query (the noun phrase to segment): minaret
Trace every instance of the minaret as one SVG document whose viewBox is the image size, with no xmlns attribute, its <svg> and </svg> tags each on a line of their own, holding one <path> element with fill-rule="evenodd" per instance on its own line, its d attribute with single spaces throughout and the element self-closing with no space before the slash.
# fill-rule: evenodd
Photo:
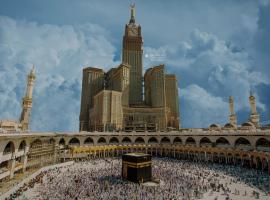
<svg viewBox="0 0 270 200">
<path fill-rule="evenodd" d="M 143 60 L 143 40 L 141 34 L 141 27 L 140 25 L 135 23 L 135 4 L 130 5 L 131 12 L 131 16 L 128 24 L 126 24 L 125 29 L 125 33 L 123 38 L 122 61 L 123 63 L 127 63 L 131 66 L 130 71 L 129 100 L 129 104 L 132 105 L 137 105 L 142 103 L 143 101 L 143 83 L 142 79 L 143 63 L 142 58 Z"/>
<path fill-rule="evenodd" d="M 23 98 L 22 107 L 22 111 L 21 115 L 20 122 L 22 125 L 22 130 L 25 131 L 29 130 L 29 125 L 31 112 L 32 104 L 32 98 L 34 82 L 36 77 L 35 76 L 34 65 L 33 67 L 28 75 L 27 86 L 25 97 Z"/>
<path fill-rule="evenodd" d="M 232 96 L 230 96 L 229 99 L 229 104 L 230 114 L 229 121 L 230 119 L 230 124 L 231 124 L 236 127 L 237 127 L 237 118 L 235 114 L 234 107 L 234 100 Z"/>
<path fill-rule="evenodd" d="M 251 112 L 249 121 L 253 123 L 256 127 L 259 127 L 259 115 L 256 110 L 256 101 L 255 97 L 252 93 L 251 91 L 250 93 L 249 100 L 250 104 Z"/>
</svg>

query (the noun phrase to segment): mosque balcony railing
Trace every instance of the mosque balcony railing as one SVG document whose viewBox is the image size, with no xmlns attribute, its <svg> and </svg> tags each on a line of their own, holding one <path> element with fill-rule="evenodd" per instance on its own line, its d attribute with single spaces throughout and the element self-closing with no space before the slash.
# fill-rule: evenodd
<svg viewBox="0 0 270 200">
<path fill-rule="evenodd" d="M 196 129 L 193 129 L 189 130 L 185 130 L 180 132 L 180 135 L 210 135 L 208 136 L 215 135 L 270 135 L 270 130 L 263 130 L 259 129 L 253 130 L 206 130 Z"/>
<path fill-rule="evenodd" d="M 14 171 L 16 172 L 17 171 L 23 168 L 23 164 L 22 163 L 18 163 L 15 167 Z"/>
<path fill-rule="evenodd" d="M 234 148 L 246 151 L 250 151 L 255 149 L 251 146 L 249 145 L 248 145 L 238 145 Z"/>
<path fill-rule="evenodd" d="M 26 154 L 25 153 L 24 151 L 18 151 L 15 156 L 18 157 L 20 157 Z"/>
<path fill-rule="evenodd" d="M 216 144 L 216 147 L 219 148 L 231 148 L 233 147 L 229 144 Z"/>
<path fill-rule="evenodd" d="M 1 160 L 0 161 L 3 162 L 9 160 L 11 160 L 13 157 L 13 153 L 9 153 L 7 154 L 3 154 L 0 158 Z"/>
<path fill-rule="evenodd" d="M 28 161 L 27 163 L 27 167 L 38 166 L 36 165 L 41 165 L 41 161 L 39 160 L 31 160 L 33 161 Z"/>
<path fill-rule="evenodd" d="M 235 130 L 236 129 L 230 130 L 231 129 L 222 130 L 224 129 L 219 130 L 199 129 L 183 129 L 185 130 L 175 131 L 167 131 L 163 132 L 159 131 L 151 132 L 146 131 L 140 132 L 133 131 L 129 132 L 83 132 L 83 134 L 77 134 L 84 136 L 84 135 L 103 136 L 112 136 L 110 135 L 119 136 L 123 135 L 130 136 L 135 136 L 142 135 L 147 136 L 154 135 L 158 136 L 159 135 L 186 135 L 270 135 L 270 129 L 266 130 L 259 129 L 243 130 L 239 129 Z"/>
<path fill-rule="evenodd" d="M 5 171 L 1 173 L 0 174 L 0 180 L 5 178 L 9 176 L 10 174 L 10 170 L 6 170 L 8 171 Z"/>
<path fill-rule="evenodd" d="M 258 146 L 257 148 L 256 146 L 256 150 L 266 152 L 270 152 L 270 147 L 262 147 Z"/>
<path fill-rule="evenodd" d="M 6 148 L 4 152 L 3 151 L 3 155 L 10 154 L 12 153 L 12 148 Z"/>
<path fill-rule="evenodd" d="M 29 154 L 45 154 L 49 152 L 54 152 L 54 149 L 52 148 L 39 148 L 35 149 L 30 149 Z"/>
<path fill-rule="evenodd" d="M 47 157 L 49 157 L 55 154 L 43 154 L 41 155 L 29 155 L 28 157 L 28 161 L 37 160 L 41 158 L 44 159 Z"/>
<path fill-rule="evenodd" d="M 51 157 L 45 158 L 39 158 L 31 160 L 27 162 L 27 167 L 38 166 L 38 165 L 42 166 L 41 165 L 43 166 L 47 164 L 52 163 L 54 159 L 53 159 L 52 155 Z"/>
<path fill-rule="evenodd" d="M 73 158 L 73 154 L 71 153 L 61 153 L 61 155 L 60 153 L 58 157 L 62 159 L 69 159 Z"/>
</svg>

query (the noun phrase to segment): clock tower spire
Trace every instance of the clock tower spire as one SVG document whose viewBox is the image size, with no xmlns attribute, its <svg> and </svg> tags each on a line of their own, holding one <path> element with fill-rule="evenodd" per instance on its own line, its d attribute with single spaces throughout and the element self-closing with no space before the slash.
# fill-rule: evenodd
<svg viewBox="0 0 270 200">
<path fill-rule="evenodd" d="M 123 63 L 127 63 L 131 66 L 130 70 L 130 74 L 129 97 L 129 105 L 135 105 L 142 104 L 143 100 L 143 95 L 142 72 L 142 68 L 143 70 L 142 62 L 143 50 L 142 45 L 143 47 L 143 41 L 141 35 L 141 27 L 140 25 L 135 23 L 135 4 L 130 5 L 131 13 L 131 17 L 129 22 L 125 27 L 125 33 L 123 38 L 122 61 Z"/>
<path fill-rule="evenodd" d="M 135 23 L 135 3 L 134 3 L 130 5 L 131 13 L 130 23 L 129 21 L 130 25 L 131 23 Z"/>
</svg>

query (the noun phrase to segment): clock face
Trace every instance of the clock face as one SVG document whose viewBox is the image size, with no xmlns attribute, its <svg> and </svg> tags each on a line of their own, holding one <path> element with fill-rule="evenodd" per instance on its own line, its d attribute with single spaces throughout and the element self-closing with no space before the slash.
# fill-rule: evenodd
<svg viewBox="0 0 270 200">
<path fill-rule="evenodd" d="M 129 33 L 130 36 L 137 36 L 138 34 L 138 29 L 136 28 L 130 28 L 128 33 Z"/>
</svg>

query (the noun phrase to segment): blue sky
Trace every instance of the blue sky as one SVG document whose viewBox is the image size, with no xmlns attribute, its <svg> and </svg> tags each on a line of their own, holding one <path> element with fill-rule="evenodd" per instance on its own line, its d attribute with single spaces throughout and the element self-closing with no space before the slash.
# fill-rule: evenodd
<svg viewBox="0 0 270 200">
<path fill-rule="evenodd" d="M 144 69 L 164 62 L 167 72 L 177 74 L 179 87 L 181 121 L 182 127 L 206 127 L 213 123 L 224 124 L 228 122 L 228 96 L 233 95 L 239 124 L 247 120 L 250 112 L 248 96 L 251 89 L 257 98 L 257 107 L 263 123 L 270 123 L 270 67 L 270 0 L 234 0 L 221 1 L 212 0 L 170 1 L 152 0 L 146 1 L 140 0 L 136 1 L 120 0 L 111 1 L 91 0 L 48 0 L 44 1 L 36 0 L 17 1 L 13 0 L 0 0 L 0 119 L 18 119 L 21 111 L 21 99 L 25 91 L 26 75 L 34 63 L 37 71 L 37 77 L 34 94 L 31 126 L 32 130 L 53 131 L 78 131 L 80 104 L 82 68 L 86 66 L 94 66 L 108 69 L 119 64 L 125 23 L 129 21 L 130 14 L 129 7 L 130 3 L 135 2 L 136 6 L 136 21 L 141 24 L 144 43 Z"/>
</svg>

